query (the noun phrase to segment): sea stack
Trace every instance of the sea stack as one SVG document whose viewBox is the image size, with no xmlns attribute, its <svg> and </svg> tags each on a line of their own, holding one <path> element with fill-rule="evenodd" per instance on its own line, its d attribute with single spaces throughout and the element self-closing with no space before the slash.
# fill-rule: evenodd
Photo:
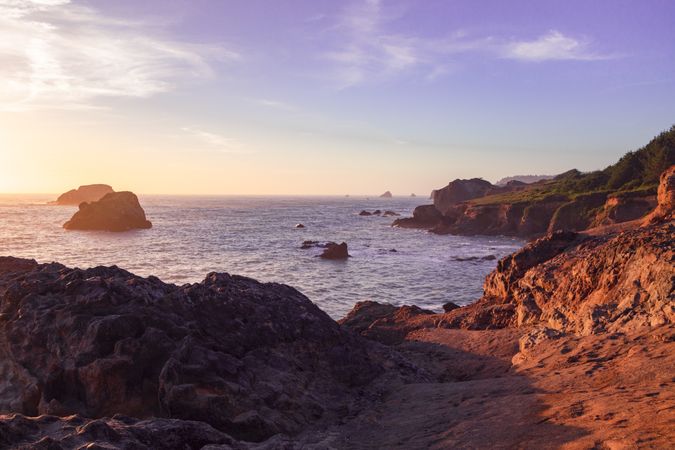
<svg viewBox="0 0 675 450">
<path fill-rule="evenodd" d="M 58 205 L 79 205 L 83 202 L 92 202 L 97 201 L 109 193 L 113 193 L 114 191 L 112 187 L 106 184 L 93 184 L 91 185 L 83 185 L 76 189 L 73 189 L 59 196 L 56 201 L 51 203 Z"/>
<path fill-rule="evenodd" d="M 106 195 L 98 201 L 80 204 L 79 209 L 63 227 L 68 230 L 95 230 L 119 232 L 135 229 L 147 229 L 152 227 L 151 222 L 146 219 L 145 213 L 138 200 L 137 196 L 131 192 L 114 192 Z"/>
<path fill-rule="evenodd" d="M 380 198 L 392 198 L 392 193 L 389 191 L 387 191 L 381 195 L 380 194 Z"/>
</svg>

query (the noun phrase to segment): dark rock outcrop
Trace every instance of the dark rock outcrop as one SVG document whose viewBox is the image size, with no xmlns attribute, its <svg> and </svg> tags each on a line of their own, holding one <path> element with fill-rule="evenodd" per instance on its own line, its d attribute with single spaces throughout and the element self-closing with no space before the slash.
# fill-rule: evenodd
<svg viewBox="0 0 675 450">
<path fill-rule="evenodd" d="M 384 372 L 383 363 L 391 357 L 342 329 L 297 290 L 278 284 L 263 284 L 247 278 L 211 272 L 202 283 L 179 286 L 165 284 L 155 277 L 141 278 L 118 268 L 69 269 L 57 263 L 37 265 L 34 261 L 0 258 L 0 401 L 1 413 L 68 415 L 77 414 L 90 418 L 102 418 L 122 414 L 138 418 L 161 417 L 204 422 L 223 433 L 217 433 L 207 426 L 151 421 L 146 430 L 169 428 L 179 443 L 177 428 L 184 427 L 186 436 L 211 436 L 203 442 L 227 443 L 227 434 L 247 441 L 260 441 L 278 433 L 293 435 L 309 424 L 333 420 L 348 412 L 360 390 Z M 114 430 L 124 439 L 131 439 L 140 425 L 133 421 L 119 429 L 109 419 L 82 423 L 83 429 Z M 3 421 L 0 443 L 17 430 Z M 152 448 L 157 435 L 144 444 Z"/>
<path fill-rule="evenodd" d="M 348 251 L 348 247 L 347 243 L 343 242 L 339 244 L 332 242 L 326 244 L 324 251 L 321 253 L 320 257 L 324 259 L 330 259 L 334 260 L 341 259 L 346 259 L 350 257 Z"/>
<path fill-rule="evenodd" d="M 392 198 L 393 196 L 391 192 L 389 191 L 387 191 L 385 192 L 378 197 L 382 198 Z"/>
<path fill-rule="evenodd" d="M 350 329 L 378 342 L 389 345 L 401 342 L 407 333 L 417 327 L 410 325 L 412 319 L 420 316 L 429 317 L 436 316 L 433 311 L 423 309 L 414 305 L 406 305 L 398 307 L 388 304 L 382 304 L 371 301 L 357 303 L 347 316 L 338 321 L 343 327 Z"/>
<path fill-rule="evenodd" d="M 110 418 L 88 419 L 78 415 L 63 417 L 44 415 L 37 417 L 29 417 L 19 414 L 11 414 L 0 419 L 0 448 L 23 450 L 55 450 L 78 449 L 106 450 L 111 449 L 161 450 L 182 449 L 200 449 L 209 446 L 222 450 L 244 450 L 250 448 L 203 422 L 156 418 L 141 420 L 121 415 Z"/>
<path fill-rule="evenodd" d="M 98 201 L 90 203 L 81 203 L 78 210 L 68 222 L 62 226 L 67 230 L 99 230 L 119 232 L 135 229 L 147 229 L 152 227 L 151 222 L 146 219 L 145 213 L 138 200 L 137 196 L 131 192 L 114 192 L 106 195 Z"/>
<path fill-rule="evenodd" d="M 434 205 L 421 205 L 414 209 L 412 218 L 401 218 L 394 221 L 392 225 L 404 228 L 431 228 L 438 225 L 442 221 L 443 217 L 441 213 L 436 208 Z"/>
<path fill-rule="evenodd" d="M 382 213 L 383 217 L 400 216 L 400 214 L 390 210 L 386 210 Z"/>
<path fill-rule="evenodd" d="M 461 306 L 458 305 L 452 302 L 448 302 L 444 304 L 443 303 L 443 308 L 444 312 L 448 312 L 452 311 L 461 307 Z"/>
<path fill-rule="evenodd" d="M 486 195 L 494 186 L 486 180 L 476 178 L 466 180 L 462 179 L 457 179 L 451 182 L 445 187 L 432 192 L 433 203 L 436 208 L 441 214 L 445 214 L 449 208 L 459 203 Z"/>
<path fill-rule="evenodd" d="M 113 193 L 114 191 L 111 186 L 104 184 L 95 184 L 91 185 L 85 185 L 81 186 L 77 189 L 73 189 L 59 196 L 58 199 L 52 204 L 63 205 L 79 205 L 84 202 L 92 202 L 97 201 L 109 193 Z"/>
<path fill-rule="evenodd" d="M 305 228 L 305 225 L 301 223 L 297 223 L 299 224 L 296 224 L 294 228 L 299 229 Z"/>
<path fill-rule="evenodd" d="M 359 214 L 359 216 L 371 216 L 372 214 L 371 212 L 364 210 L 362 210 Z"/>
</svg>

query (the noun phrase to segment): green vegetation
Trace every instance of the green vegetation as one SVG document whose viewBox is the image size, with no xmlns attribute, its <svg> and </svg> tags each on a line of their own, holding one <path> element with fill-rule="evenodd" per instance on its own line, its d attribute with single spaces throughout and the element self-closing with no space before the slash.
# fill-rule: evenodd
<svg viewBox="0 0 675 450">
<path fill-rule="evenodd" d="M 552 180 L 533 184 L 522 190 L 491 195 L 472 200 L 473 204 L 482 205 L 512 203 L 526 203 L 573 200 L 582 195 L 593 193 L 604 193 L 610 195 L 620 195 L 633 196 L 650 195 L 656 192 L 660 175 L 664 170 L 675 163 L 675 124 L 670 130 L 663 132 L 641 149 L 627 153 L 616 163 L 602 170 L 586 173 L 574 169 L 559 175 Z"/>
</svg>

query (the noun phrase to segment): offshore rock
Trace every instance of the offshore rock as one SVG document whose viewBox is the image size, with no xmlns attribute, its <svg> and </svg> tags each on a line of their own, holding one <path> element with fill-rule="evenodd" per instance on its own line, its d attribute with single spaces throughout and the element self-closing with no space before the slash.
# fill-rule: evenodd
<svg viewBox="0 0 675 450">
<path fill-rule="evenodd" d="M 67 230 L 98 230 L 120 232 L 135 229 L 147 229 L 152 227 L 151 222 L 146 219 L 145 213 L 138 200 L 137 196 L 131 192 L 118 192 L 108 194 L 98 201 L 80 204 L 79 209 L 68 222 L 62 226 Z"/>
<path fill-rule="evenodd" d="M 81 186 L 77 189 L 73 189 L 59 196 L 57 200 L 52 203 L 59 205 L 79 205 L 84 202 L 92 202 L 97 201 L 107 194 L 114 192 L 111 186 L 104 184 L 93 184 L 91 185 L 85 185 Z"/>
<path fill-rule="evenodd" d="M 347 243 L 343 242 L 339 244 L 332 242 L 330 242 L 325 245 L 325 248 L 321 254 L 320 257 L 324 259 L 346 259 L 350 257 L 348 251 L 348 247 Z"/>
</svg>

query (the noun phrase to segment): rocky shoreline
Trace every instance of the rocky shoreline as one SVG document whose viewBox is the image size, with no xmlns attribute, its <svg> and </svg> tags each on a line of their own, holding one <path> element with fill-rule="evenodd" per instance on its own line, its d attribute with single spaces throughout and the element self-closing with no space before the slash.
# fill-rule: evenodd
<svg viewBox="0 0 675 450">
<path fill-rule="evenodd" d="M 203 282 L 179 286 L 165 283 L 155 277 L 142 278 L 116 267 L 81 269 L 0 256 L 0 448 L 248 449 L 605 448 L 667 448 L 675 439 L 675 392 L 672 388 L 672 371 L 675 366 L 675 258 L 672 177 L 663 176 L 656 210 L 645 219 L 602 233 L 553 232 L 501 260 L 485 281 L 483 297 L 473 304 L 437 314 L 414 306 L 397 307 L 373 302 L 360 303 L 338 324 L 293 287 L 222 273 L 209 273 Z"/>
<path fill-rule="evenodd" d="M 616 163 L 601 171 L 583 173 L 574 169 L 553 177 L 529 183 L 512 180 L 503 185 L 494 185 L 480 178 L 454 180 L 444 187 L 433 191 L 431 197 L 433 204 L 417 206 L 412 217 L 396 219 L 392 225 L 397 227 L 426 229 L 437 234 L 478 235 L 502 235 L 535 238 L 557 230 L 582 231 L 599 227 L 615 225 L 642 218 L 656 206 L 659 175 L 675 163 L 675 126 L 635 152 L 629 152 Z"/>
</svg>

